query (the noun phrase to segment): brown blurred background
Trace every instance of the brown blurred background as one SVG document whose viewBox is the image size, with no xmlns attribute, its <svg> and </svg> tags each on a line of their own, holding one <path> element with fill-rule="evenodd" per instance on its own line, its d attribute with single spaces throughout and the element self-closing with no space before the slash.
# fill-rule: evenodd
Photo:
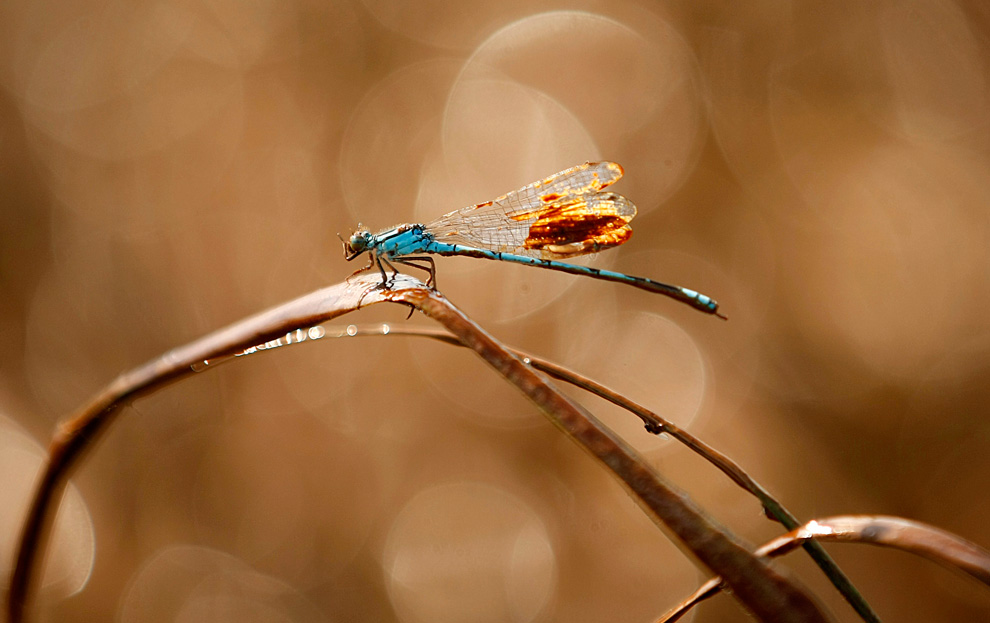
<svg viewBox="0 0 990 623">
<path fill-rule="evenodd" d="M 627 171 L 616 189 L 640 206 L 633 240 L 591 262 L 692 287 L 720 300 L 727 324 L 630 287 L 460 257 L 438 260 L 440 289 L 500 339 L 588 374 L 677 421 L 733 457 L 805 519 L 843 513 L 892 514 L 929 522 L 990 547 L 990 257 L 990 10 L 984 1 L 786 2 L 527 2 L 233 2 L 175 2 L 5 2 L 0 9 L 0 513 L 4 583 L 27 496 L 55 424 L 120 372 L 221 326 L 351 274 L 335 234 L 433 217 L 487 199 L 584 160 L 614 159 Z M 35 613 L 44 621 L 514 621 L 649 621 L 692 590 L 704 576 L 652 525 L 614 480 L 467 351 L 395 336 L 321 341 L 238 360 L 132 404 L 76 474 L 66 498 Z M 990 591 L 932 564 L 898 552 L 846 545 L 829 548 L 886 621 L 958 621 L 990 618 Z M 650 437 L 631 416 L 580 398 L 740 537 L 758 544 L 778 533 L 754 502 L 674 442 Z M 843 622 L 857 619 L 801 554 L 784 562 Z M 747 620 L 724 595 L 700 609 L 694 621 Z M 353 323 L 404 323 L 405 309 L 378 307 L 344 318 Z"/>
</svg>

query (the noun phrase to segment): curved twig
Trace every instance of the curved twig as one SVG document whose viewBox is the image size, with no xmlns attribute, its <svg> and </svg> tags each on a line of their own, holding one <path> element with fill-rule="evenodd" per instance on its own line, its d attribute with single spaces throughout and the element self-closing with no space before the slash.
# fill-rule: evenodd
<svg viewBox="0 0 990 623">
<path fill-rule="evenodd" d="M 411 277 L 397 274 L 382 290 L 378 275 L 365 275 L 312 293 L 237 323 L 169 353 L 119 377 L 56 431 L 42 480 L 35 493 L 22 536 L 7 606 L 12 623 L 22 621 L 39 553 L 43 552 L 57 500 L 72 469 L 93 440 L 110 425 L 119 406 L 190 374 L 211 359 L 222 358 L 284 335 L 287 331 L 320 323 L 373 303 L 389 301 L 413 306 L 444 325 L 461 343 L 472 349 L 508 380 L 517 386 L 562 430 L 618 476 L 651 517 L 674 533 L 680 541 L 712 571 L 720 575 L 743 606 L 765 621 L 825 621 L 813 600 L 792 582 L 746 550 L 744 546 L 708 518 L 686 496 L 669 485 L 627 445 L 582 408 L 561 394 L 548 380 L 501 345 L 437 293 Z"/>
<path fill-rule="evenodd" d="M 59 499 L 68 478 L 84 452 L 111 423 L 120 406 L 135 398 L 152 393 L 169 383 L 195 373 L 195 367 L 206 360 L 224 357 L 278 337 L 297 327 L 318 324 L 368 305 L 389 300 L 391 291 L 379 288 L 381 281 L 379 275 L 359 275 L 339 284 L 318 290 L 231 325 L 163 355 L 119 376 L 71 417 L 59 424 L 49 448 L 49 455 L 39 483 L 35 489 L 19 542 L 7 602 L 8 620 L 13 623 L 22 621 L 38 565 L 38 556 L 44 552 Z M 419 281 L 400 274 L 389 283 L 393 287 L 425 288 Z"/>
<path fill-rule="evenodd" d="M 556 378 L 586 390 L 634 414 L 642 420 L 647 430 L 654 434 L 667 433 L 716 467 L 742 488 L 758 499 L 769 517 L 778 521 L 791 531 L 801 526 L 799 520 L 742 468 L 728 457 L 693 435 L 657 414 L 607 387 L 554 362 L 531 355 L 517 349 L 509 349 L 517 356 L 536 368 Z M 839 592 L 864 620 L 870 623 L 879 623 L 880 619 L 849 579 L 816 539 L 807 539 L 800 543 Z M 422 327 L 390 327 L 387 333 L 372 330 L 363 332 L 361 328 L 355 327 L 353 333 L 344 333 L 349 336 L 366 335 L 401 335 L 413 337 L 425 337 L 454 345 L 463 346 L 453 335 L 438 329 Z"/>
<path fill-rule="evenodd" d="M 704 514 L 689 498 L 664 479 L 628 445 L 589 413 L 562 394 L 539 372 L 512 353 L 464 315 L 436 291 L 410 290 L 397 293 L 397 299 L 412 305 L 443 325 L 464 345 L 471 348 L 499 373 L 521 390 L 564 432 L 616 475 L 653 520 L 666 528 L 709 569 L 721 568 L 731 575 L 722 575 L 723 580 L 743 606 L 763 621 L 823 621 L 827 620 L 812 599 L 793 582 L 753 555 L 738 541 Z"/>
<path fill-rule="evenodd" d="M 963 573 L 990 586 L 990 552 L 975 544 L 956 535 L 930 525 L 897 517 L 881 516 L 837 516 L 813 521 L 770 541 L 756 550 L 755 554 L 767 557 L 781 556 L 809 542 L 834 541 L 861 543 L 893 548 L 916 554 Z M 719 592 L 722 587 L 722 578 L 712 578 L 676 607 L 659 619 L 656 623 L 671 623 L 679 619 L 695 605 Z"/>
</svg>

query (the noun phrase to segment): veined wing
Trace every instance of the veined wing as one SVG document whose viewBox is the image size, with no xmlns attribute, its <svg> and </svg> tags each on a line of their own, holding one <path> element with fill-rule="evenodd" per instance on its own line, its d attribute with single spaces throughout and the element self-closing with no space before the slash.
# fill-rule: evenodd
<svg viewBox="0 0 990 623">
<path fill-rule="evenodd" d="M 425 226 L 438 242 L 464 245 L 546 259 L 563 258 L 597 251 L 620 244 L 632 235 L 627 223 L 636 215 L 636 208 L 630 201 L 618 194 L 600 191 L 622 177 L 622 169 L 618 164 L 607 162 L 593 163 L 589 162 L 566 170 L 502 196 L 492 201 L 460 209 L 439 218 Z"/>
</svg>

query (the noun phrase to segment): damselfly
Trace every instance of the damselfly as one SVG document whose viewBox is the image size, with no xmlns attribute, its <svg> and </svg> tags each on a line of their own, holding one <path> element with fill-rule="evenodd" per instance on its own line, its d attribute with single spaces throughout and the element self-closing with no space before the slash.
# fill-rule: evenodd
<svg viewBox="0 0 990 623">
<path fill-rule="evenodd" d="M 345 258 L 350 261 L 368 251 L 371 260 L 365 270 L 377 266 L 387 284 L 386 265 L 396 274 L 393 262 L 412 266 L 429 272 L 428 286 L 435 284 L 435 265 L 431 255 L 475 257 L 517 263 L 626 284 L 673 298 L 703 312 L 720 316 L 717 302 L 704 294 L 678 286 L 607 270 L 565 263 L 556 260 L 605 250 L 623 243 L 633 235 L 629 223 L 636 214 L 636 206 L 622 195 L 602 191 L 623 176 L 622 166 L 609 162 L 589 162 L 563 171 L 487 202 L 457 210 L 426 224 L 404 224 L 374 233 L 361 225 L 344 243 Z"/>
</svg>

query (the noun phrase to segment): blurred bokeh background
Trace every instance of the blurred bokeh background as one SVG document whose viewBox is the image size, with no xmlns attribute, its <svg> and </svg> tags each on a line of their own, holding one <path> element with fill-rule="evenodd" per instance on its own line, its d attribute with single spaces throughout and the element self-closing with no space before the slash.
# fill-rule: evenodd
<svg viewBox="0 0 990 623">
<path fill-rule="evenodd" d="M 990 216 L 990 7 L 978 0 L 690 2 L 302 0 L 137 2 L 3 2 L 0 12 L 0 564 L 5 583 L 26 500 L 55 424 L 120 372 L 250 314 L 349 275 L 336 234 L 432 218 L 590 159 L 614 159 L 627 173 L 615 188 L 640 206 L 631 242 L 590 262 L 695 288 L 721 301 L 728 323 L 630 287 L 460 257 L 438 260 L 439 285 L 447 296 L 503 341 L 575 368 L 678 422 L 736 459 L 804 519 L 843 513 L 892 514 L 929 522 L 990 547 Z M 704 576 L 653 526 L 611 477 L 469 353 L 432 342 L 394 337 L 328 339 L 241 359 L 133 403 L 73 476 L 34 611 L 42 621 L 514 621 L 649 621 L 691 591 Z M 903 553 L 846 545 L 829 548 L 886 621 L 957 621 L 990 619 L 990 592 L 951 572 Z M 754 544 L 778 534 L 754 502 L 674 442 L 652 437 L 631 417 L 585 397 L 580 399 L 729 528 Z M 783 562 L 844 622 L 856 617 L 802 555 Z M 747 620 L 724 595 L 698 610 L 694 621 Z M 405 309 L 378 306 L 341 322 L 403 324 Z"/>
</svg>

